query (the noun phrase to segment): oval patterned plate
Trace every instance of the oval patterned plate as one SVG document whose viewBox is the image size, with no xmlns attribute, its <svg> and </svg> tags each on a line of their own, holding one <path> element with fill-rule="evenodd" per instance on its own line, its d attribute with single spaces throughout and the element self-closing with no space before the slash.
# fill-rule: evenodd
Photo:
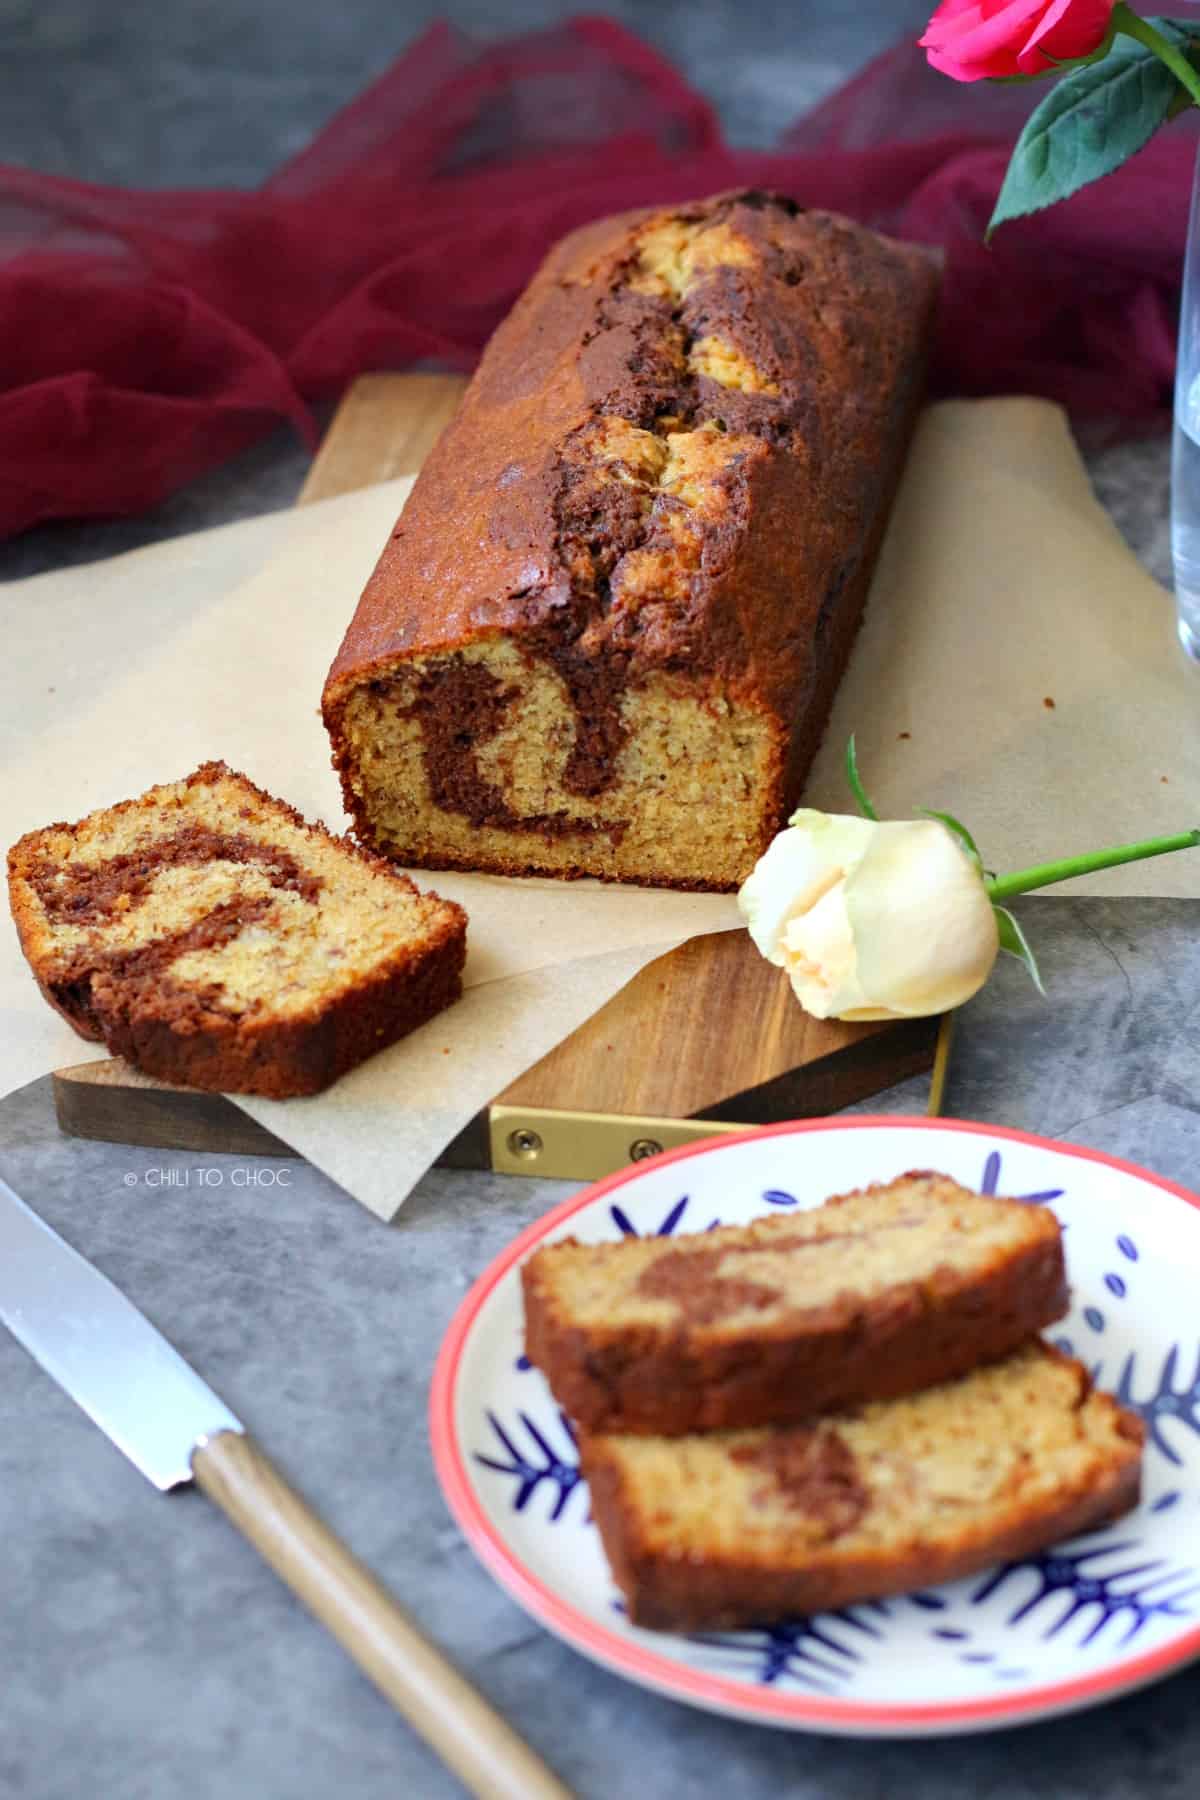
<svg viewBox="0 0 1200 1800">
<path fill-rule="evenodd" d="M 524 1232 L 490 1267 L 465 1298 L 441 1348 L 431 1395 L 431 1435 L 438 1475 L 451 1510 L 484 1566 L 534 1618 L 585 1654 L 634 1681 L 695 1705 L 778 1726 L 859 1735 L 937 1734 L 1016 1724 L 1095 1703 L 1165 1675 L 1200 1653 L 1200 1202 L 1168 1182 L 1099 1154 L 992 1127 L 948 1121 L 860 1118 L 801 1122 L 712 1140 L 641 1163 L 576 1195 Z M 592 1523 L 570 1429 L 539 1374 L 523 1359 L 519 1264 L 540 1243 L 570 1234 L 586 1241 L 696 1230 L 817 1204 L 829 1196 L 914 1169 L 937 1169 L 971 1187 L 1053 1207 L 1064 1226 L 1074 1306 L 1052 1337 L 1079 1357 L 1147 1423 L 1144 1503 L 1115 1525 L 943 1587 L 750 1631 L 671 1636 L 634 1628 L 624 1616 Z"/>
</svg>

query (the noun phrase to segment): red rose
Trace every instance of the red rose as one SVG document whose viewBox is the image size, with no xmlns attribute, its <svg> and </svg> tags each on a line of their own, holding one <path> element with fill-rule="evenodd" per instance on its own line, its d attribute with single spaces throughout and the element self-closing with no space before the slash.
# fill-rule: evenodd
<svg viewBox="0 0 1200 1800">
<path fill-rule="evenodd" d="M 1100 46 L 1107 32 L 1114 0 L 942 0 L 920 41 L 931 65 L 954 79 L 967 82 L 988 78 L 1051 73 L 1058 63 L 1090 54 Z"/>
</svg>

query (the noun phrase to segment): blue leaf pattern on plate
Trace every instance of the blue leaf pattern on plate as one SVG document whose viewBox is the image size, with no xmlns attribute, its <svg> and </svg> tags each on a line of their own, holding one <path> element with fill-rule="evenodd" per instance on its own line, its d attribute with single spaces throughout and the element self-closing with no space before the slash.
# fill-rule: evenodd
<svg viewBox="0 0 1200 1800">
<path fill-rule="evenodd" d="M 1170 1566 L 1163 1558 L 1121 1563 L 1117 1568 L 1100 1569 L 1099 1561 L 1137 1551 L 1138 1538 L 1125 1538 L 1070 1551 L 1055 1549 L 999 1567 L 971 1594 L 976 1605 L 992 1597 L 1019 1574 L 1032 1570 L 1037 1580 L 1033 1592 L 1016 1606 L 1007 1619 L 1013 1626 L 1061 1595 L 1070 1597 L 1068 1607 L 1049 1607 L 1043 1639 L 1051 1639 L 1072 1623 L 1085 1628 L 1076 1640 L 1080 1648 L 1087 1646 L 1115 1620 L 1124 1625 L 1123 1643 L 1130 1641 L 1155 1616 L 1190 1617 L 1196 1609 L 1180 1606 L 1200 1591 L 1194 1570 Z"/>
<path fill-rule="evenodd" d="M 650 1233 L 640 1233 L 629 1219 L 623 1208 L 614 1203 L 610 1206 L 611 1217 L 623 1236 L 636 1237 L 645 1235 L 666 1236 L 672 1235 L 681 1221 L 689 1203 L 689 1197 L 684 1194 L 668 1212 L 659 1226 Z"/>
<path fill-rule="evenodd" d="M 1001 1151 L 992 1151 L 987 1156 L 980 1184 L 980 1193 L 987 1196 L 995 1196 L 998 1191 L 1003 1162 Z M 1065 1191 L 1059 1187 L 1032 1193 L 1008 1196 L 1030 1204 L 1044 1204 L 1061 1197 Z"/>
<path fill-rule="evenodd" d="M 762 1685 L 772 1685 L 786 1678 L 816 1692 L 834 1693 L 852 1680 L 862 1653 L 844 1638 L 852 1629 L 878 1640 L 882 1634 L 876 1623 L 862 1615 L 870 1611 L 886 1616 L 886 1606 L 875 1602 L 872 1607 L 850 1608 L 748 1631 L 688 1634 L 690 1643 L 717 1651 L 742 1674 L 750 1674 Z"/>
<path fill-rule="evenodd" d="M 518 1412 L 518 1419 L 532 1445 L 532 1450 L 521 1450 L 516 1441 L 517 1432 L 508 1430 L 490 1409 L 485 1415 L 508 1460 L 476 1451 L 474 1460 L 482 1466 L 515 1479 L 516 1486 L 512 1502 L 513 1510 L 522 1512 L 536 1491 L 545 1484 L 553 1498 L 547 1520 L 554 1524 L 561 1519 L 574 1491 L 582 1481 L 573 1430 L 565 1414 L 559 1413 L 558 1418 L 569 1447 L 563 1452 L 556 1451 L 544 1433 L 526 1411 Z"/>
<path fill-rule="evenodd" d="M 1139 1399 L 1137 1392 L 1137 1355 L 1132 1351 L 1125 1360 L 1114 1392 L 1121 1402 L 1139 1414 L 1145 1422 L 1150 1441 L 1173 1465 L 1180 1466 L 1183 1459 L 1163 1434 L 1162 1427 L 1166 1421 L 1175 1420 L 1194 1433 L 1200 1434 L 1200 1346 L 1197 1351 L 1191 1374 L 1176 1385 L 1181 1347 L 1175 1344 L 1166 1355 L 1157 1381 L 1148 1394 Z"/>
</svg>

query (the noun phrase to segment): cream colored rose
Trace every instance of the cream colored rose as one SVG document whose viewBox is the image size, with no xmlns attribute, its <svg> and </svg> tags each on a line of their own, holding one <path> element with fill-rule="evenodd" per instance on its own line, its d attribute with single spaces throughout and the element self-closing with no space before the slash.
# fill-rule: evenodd
<svg viewBox="0 0 1200 1800">
<path fill-rule="evenodd" d="M 768 960 L 786 969 L 798 1000 L 812 1015 L 860 1021 L 933 1014 L 960 1005 L 978 991 L 992 970 L 1000 947 L 996 917 L 980 871 L 952 833 L 936 820 L 881 822 L 801 808 L 762 856 L 737 897 L 754 943 Z"/>
</svg>

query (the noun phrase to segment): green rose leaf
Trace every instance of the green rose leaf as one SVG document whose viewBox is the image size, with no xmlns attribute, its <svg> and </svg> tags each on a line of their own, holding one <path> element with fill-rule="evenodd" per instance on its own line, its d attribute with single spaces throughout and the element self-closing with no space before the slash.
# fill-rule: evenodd
<svg viewBox="0 0 1200 1800">
<path fill-rule="evenodd" d="M 1131 36 L 1117 35 L 1106 57 L 1075 68 L 1058 82 L 1030 116 L 1016 144 L 987 233 L 1005 221 L 1041 210 L 1113 171 L 1144 146 L 1166 120 L 1181 89 L 1176 77 L 1149 45 Z M 1186 55 L 1188 43 L 1200 33 L 1200 25 L 1158 17 L 1146 21 L 1172 49 Z"/>
<path fill-rule="evenodd" d="M 1039 993 L 1045 998 L 1046 995 L 1036 958 L 1017 919 L 1008 909 L 994 905 L 1001 949 L 1021 961 L 1027 969 Z"/>
</svg>

